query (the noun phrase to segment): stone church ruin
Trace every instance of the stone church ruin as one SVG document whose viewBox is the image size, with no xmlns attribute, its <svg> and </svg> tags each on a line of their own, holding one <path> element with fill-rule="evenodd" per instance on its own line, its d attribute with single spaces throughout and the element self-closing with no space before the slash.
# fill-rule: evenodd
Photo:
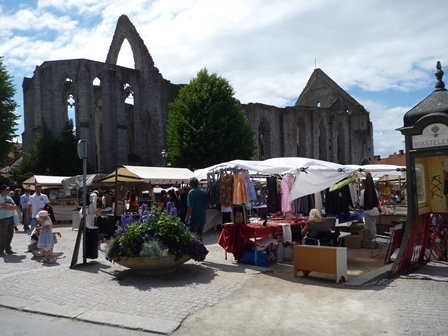
<svg viewBox="0 0 448 336">
<path fill-rule="evenodd" d="M 174 84 L 162 77 L 138 32 L 127 16 L 123 15 L 119 18 L 105 63 L 84 59 L 47 61 L 36 67 L 32 78 L 23 78 L 24 106 L 24 132 L 22 136 L 24 152 L 32 145 L 43 118 L 56 137 L 69 119 L 68 110 L 73 107 L 77 138 L 88 140 L 88 162 L 95 170 L 108 173 L 122 165 L 165 166 L 165 160 L 160 153 L 166 147 L 166 129 L 168 106 L 177 96 L 182 84 Z M 373 163 L 373 132 L 368 112 L 320 69 L 315 69 L 302 93 L 294 106 L 282 108 L 258 103 L 242 104 L 242 108 L 255 132 L 258 149 L 253 159 L 258 160 L 286 156 L 300 156 L 347 164 Z M 129 42 L 133 54 L 135 69 L 118 66 L 117 61 L 124 38 Z M 133 104 L 128 103 L 129 98 L 133 99 Z"/>
</svg>

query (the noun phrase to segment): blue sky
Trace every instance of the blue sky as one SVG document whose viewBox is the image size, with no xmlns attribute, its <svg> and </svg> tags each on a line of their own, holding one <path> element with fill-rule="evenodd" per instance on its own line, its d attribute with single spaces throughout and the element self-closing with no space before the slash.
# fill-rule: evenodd
<svg viewBox="0 0 448 336">
<path fill-rule="evenodd" d="M 105 62 L 117 20 L 122 13 L 128 15 L 145 43 L 157 67 L 164 78 L 174 83 L 187 83 L 204 67 L 229 80 L 236 92 L 235 96 L 243 103 L 256 102 L 282 107 L 293 105 L 304 88 L 316 65 L 366 108 L 370 112 L 374 133 L 374 154 L 385 157 L 404 148 L 402 134 L 394 129 L 402 126 L 404 114 L 434 90 L 436 62 L 440 61 L 448 70 L 448 2 L 411 0 L 404 1 L 374 0 L 369 1 L 299 0 L 175 0 L 165 1 L 135 0 L 126 2 L 114 0 L 44 0 L 36 1 L 0 0 L 0 53 L 9 72 L 14 78 L 17 90 L 16 100 L 20 106 L 16 114 L 23 116 L 22 82 L 24 77 L 32 77 L 35 67 L 46 61 L 79 58 Z M 133 67 L 133 60 L 129 45 L 125 41 L 118 60 L 119 65 Z M 18 139 L 23 131 L 23 121 L 21 117 L 18 133 Z"/>
</svg>

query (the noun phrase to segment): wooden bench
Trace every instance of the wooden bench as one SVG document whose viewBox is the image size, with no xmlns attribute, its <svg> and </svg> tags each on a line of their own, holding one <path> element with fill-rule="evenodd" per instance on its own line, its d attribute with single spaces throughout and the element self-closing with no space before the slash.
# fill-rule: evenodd
<svg viewBox="0 0 448 336">
<path fill-rule="evenodd" d="M 311 271 L 334 274 L 336 275 L 336 283 L 339 283 L 340 278 L 344 278 L 345 282 L 348 280 L 347 267 L 347 248 L 345 247 L 322 246 L 302 245 L 294 245 L 294 276 L 296 277 L 298 272 L 302 271 L 305 276 L 308 276 Z"/>
</svg>

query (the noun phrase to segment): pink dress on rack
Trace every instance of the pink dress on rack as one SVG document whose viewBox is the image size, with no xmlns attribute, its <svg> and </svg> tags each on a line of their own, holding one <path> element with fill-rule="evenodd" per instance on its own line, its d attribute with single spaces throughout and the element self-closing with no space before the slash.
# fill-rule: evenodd
<svg viewBox="0 0 448 336">
<path fill-rule="evenodd" d="M 281 186 L 282 193 L 281 204 L 281 208 L 282 212 L 290 212 L 294 213 L 295 209 L 294 202 L 289 202 L 288 198 L 291 192 L 292 187 L 293 183 L 292 179 L 287 175 L 284 175 L 282 179 Z"/>
</svg>

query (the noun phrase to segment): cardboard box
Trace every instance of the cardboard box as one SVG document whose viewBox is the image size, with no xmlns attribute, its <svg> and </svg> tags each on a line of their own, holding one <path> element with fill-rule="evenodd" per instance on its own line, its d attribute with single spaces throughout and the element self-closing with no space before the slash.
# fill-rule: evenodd
<svg viewBox="0 0 448 336">
<path fill-rule="evenodd" d="M 362 245 L 362 236 L 355 234 L 351 234 L 353 235 L 344 238 L 344 243 L 345 247 L 352 248 L 360 249 Z"/>
</svg>

